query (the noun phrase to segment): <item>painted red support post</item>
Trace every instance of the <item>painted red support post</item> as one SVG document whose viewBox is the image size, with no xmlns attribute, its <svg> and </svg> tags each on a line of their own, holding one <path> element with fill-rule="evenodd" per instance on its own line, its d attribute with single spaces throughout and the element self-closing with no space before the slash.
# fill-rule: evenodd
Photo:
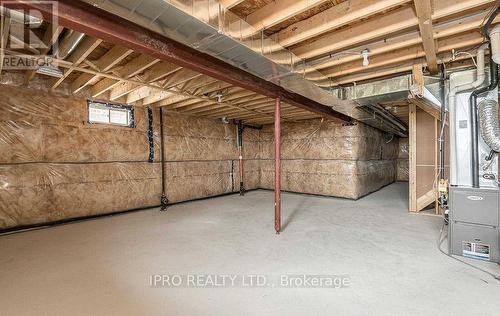
<svg viewBox="0 0 500 316">
<path fill-rule="evenodd" d="M 281 126 L 280 122 L 281 110 L 281 102 L 280 98 L 275 98 L 275 119 L 274 123 L 275 131 L 275 190 L 275 230 L 278 235 L 281 230 Z"/>
</svg>

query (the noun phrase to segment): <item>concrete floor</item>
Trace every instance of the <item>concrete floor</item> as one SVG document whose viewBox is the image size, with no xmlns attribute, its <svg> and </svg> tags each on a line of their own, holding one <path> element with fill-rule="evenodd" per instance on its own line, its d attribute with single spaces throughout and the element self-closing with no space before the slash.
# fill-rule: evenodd
<svg viewBox="0 0 500 316">
<path fill-rule="evenodd" d="M 441 225 L 441 219 L 433 216 L 407 214 L 407 184 L 396 183 L 357 201 L 290 194 L 283 194 L 283 205 L 285 232 L 276 236 L 273 230 L 273 193 L 268 191 L 253 191 L 242 197 L 235 195 L 173 206 L 165 213 L 151 210 L 0 237 L 0 313 L 6 315 L 334 315 L 500 315 L 500 282 L 486 275 L 441 254 L 436 247 L 436 241 Z M 229 288 L 154 288 L 149 285 L 150 274 L 234 274 L 241 275 L 260 274 L 273 277 L 282 274 L 348 275 L 352 284 L 346 288 L 281 288 L 277 287 Z M 484 262 L 482 266 L 500 275 L 499 265 Z"/>
</svg>

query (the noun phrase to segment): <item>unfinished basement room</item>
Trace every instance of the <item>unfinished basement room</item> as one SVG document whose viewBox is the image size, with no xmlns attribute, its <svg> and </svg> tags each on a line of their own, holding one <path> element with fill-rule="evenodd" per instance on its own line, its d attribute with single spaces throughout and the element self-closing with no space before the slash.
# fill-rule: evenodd
<svg viewBox="0 0 500 316">
<path fill-rule="evenodd" d="M 0 315 L 426 315 L 500 315 L 500 118 L 498 82 L 500 58 L 500 0 L 66 0 L 46 1 L 0 0 Z"/>
</svg>

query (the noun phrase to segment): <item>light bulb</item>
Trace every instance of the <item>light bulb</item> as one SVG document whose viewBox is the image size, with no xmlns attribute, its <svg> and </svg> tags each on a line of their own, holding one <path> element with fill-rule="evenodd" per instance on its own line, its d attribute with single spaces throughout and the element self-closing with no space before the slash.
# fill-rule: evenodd
<svg viewBox="0 0 500 316">
<path fill-rule="evenodd" d="M 367 67 L 369 64 L 369 60 L 368 58 L 370 54 L 370 51 L 367 49 L 366 49 L 361 52 L 361 57 L 362 55 L 363 59 L 362 65 L 365 67 Z"/>
</svg>

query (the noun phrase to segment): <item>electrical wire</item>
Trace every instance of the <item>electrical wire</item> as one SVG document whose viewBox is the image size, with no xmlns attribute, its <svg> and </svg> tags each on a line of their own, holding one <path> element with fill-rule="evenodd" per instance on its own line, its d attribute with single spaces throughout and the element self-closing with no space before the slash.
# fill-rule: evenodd
<svg viewBox="0 0 500 316">
<path fill-rule="evenodd" d="M 454 57 L 459 56 L 457 55 L 465 54 L 467 55 L 472 59 L 473 63 L 477 69 L 477 64 L 475 59 L 473 55 L 467 51 L 457 51 L 459 52 L 455 52 Z"/>
<path fill-rule="evenodd" d="M 455 260 L 475 269 L 484 273 L 487 274 L 492 277 L 496 280 L 500 281 L 500 275 L 495 275 L 495 274 L 491 272 L 474 265 L 467 262 L 459 259 L 447 253 L 441 248 L 442 244 L 444 241 L 448 236 L 444 236 L 444 239 L 443 236 L 443 232 L 445 227 L 445 223 L 443 223 L 443 224 L 440 231 L 439 236 L 437 240 L 437 247 L 440 252 L 445 255 Z"/>
</svg>

